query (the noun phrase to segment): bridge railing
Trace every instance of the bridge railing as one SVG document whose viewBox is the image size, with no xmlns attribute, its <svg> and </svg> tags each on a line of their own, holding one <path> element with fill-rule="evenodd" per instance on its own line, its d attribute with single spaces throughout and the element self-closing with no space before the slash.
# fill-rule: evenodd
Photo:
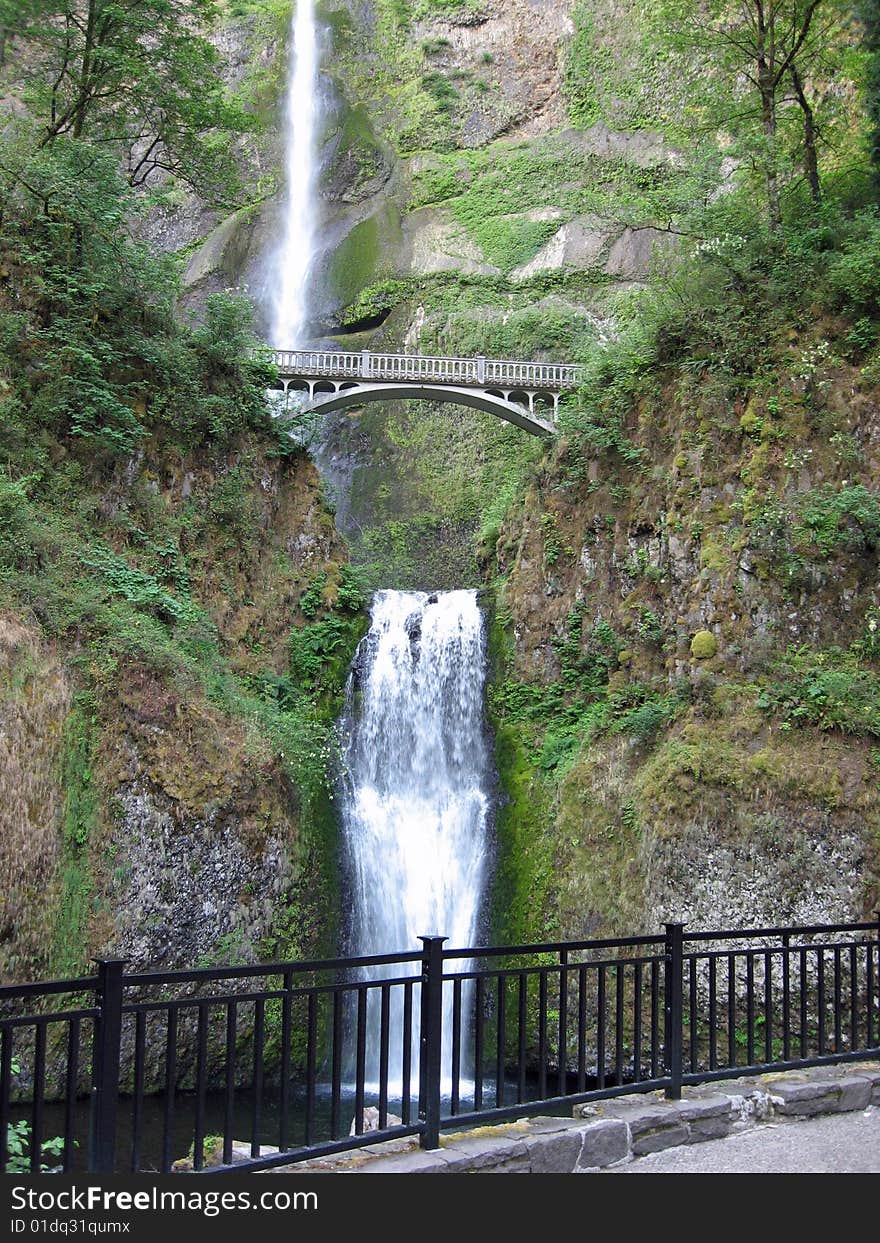
<svg viewBox="0 0 880 1243">
<path fill-rule="evenodd" d="M 50 1165 L 93 1172 L 171 1170 L 189 1149 L 188 1169 L 264 1169 L 411 1135 L 435 1149 L 442 1129 L 568 1108 L 578 1103 L 658 1089 L 677 1100 L 683 1086 L 778 1070 L 880 1057 L 880 924 L 879 920 L 850 924 L 689 932 L 678 922 L 652 935 L 523 946 L 448 948 L 440 935 L 424 936 L 421 948 L 384 956 L 128 974 L 120 960 L 100 960 L 96 976 L 47 983 L 0 986 L 0 1172 L 12 1172 L 24 1141 L 33 1174 Z"/>
<path fill-rule="evenodd" d="M 264 356 L 277 367 L 282 375 L 309 378 L 348 378 L 368 381 L 419 382 L 446 385 L 473 385 L 505 389 L 560 390 L 574 387 L 579 383 L 582 369 L 578 365 L 492 359 L 481 357 L 469 358 L 418 355 L 367 351 L 274 350 Z"/>
</svg>

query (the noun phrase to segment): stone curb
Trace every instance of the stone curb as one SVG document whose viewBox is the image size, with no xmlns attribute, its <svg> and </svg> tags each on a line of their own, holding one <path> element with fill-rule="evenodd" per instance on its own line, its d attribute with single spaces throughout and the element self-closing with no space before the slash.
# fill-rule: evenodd
<svg viewBox="0 0 880 1243">
<path fill-rule="evenodd" d="M 589 1173 L 670 1147 L 704 1142 L 757 1126 L 772 1118 L 795 1119 L 880 1106 L 880 1065 L 880 1061 L 766 1074 L 683 1089 L 682 1101 L 666 1101 L 660 1092 L 576 1105 L 573 1118 L 538 1117 L 441 1137 L 441 1149 L 423 1152 L 410 1141 L 400 1141 L 285 1167 L 273 1172 L 332 1173 Z"/>
</svg>

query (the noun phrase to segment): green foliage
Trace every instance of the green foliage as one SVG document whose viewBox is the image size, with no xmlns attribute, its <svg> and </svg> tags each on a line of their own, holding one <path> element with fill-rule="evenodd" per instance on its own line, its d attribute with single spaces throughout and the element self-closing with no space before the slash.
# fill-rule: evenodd
<svg viewBox="0 0 880 1243">
<path fill-rule="evenodd" d="M 7 1160 L 4 1172 L 8 1174 L 26 1174 L 31 1172 L 30 1142 L 31 1138 L 31 1126 L 25 1119 L 7 1125 L 6 1142 Z M 41 1143 L 41 1154 L 43 1158 L 56 1158 L 62 1154 L 65 1144 L 64 1137 L 54 1137 Z M 50 1169 L 50 1161 L 41 1160 L 39 1169 L 44 1172 Z"/>
<path fill-rule="evenodd" d="M 573 11 L 574 34 L 568 46 L 565 67 L 564 89 L 570 116 L 580 126 L 587 128 L 599 122 L 603 116 L 602 102 L 598 91 L 601 69 L 610 69 L 614 62 L 613 51 L 596 40 L 595 19 L 591 7 L 584 3 L 578 3 Z"/>
<path fill-rule="evenodd" d="M 29 479 L 12 480 L 5 472 L 0 471 L 0 564 L 15 565 L 21 556 L 29 527 L 29 509 L 27 491 Z"/>
<path fill-rule="evenodd" d="M 802 647 L 789 649 L 774 671 L 775 681 L 762 688 L 758 700 L 759 707 L 782 718 L 784 728 L 810 725 L 822 730 L 839 730 L 844 733 L 880 737 L 880 678 L 875 671 L 864 665 L 857 654 L 836 648 L 818 652 Z"/>
<path fill-rule="evenodd" d="M 830 265 L 829 274 L 830 291 L 839 305 L 853 316 L 866 313 L 877 317 L 880 312 L 880 212 L 873 204 L 857 214 L 842 236 L 838 252 Z M 872 344 L 873 335 L 863 344 Z"/>
<path fill-rule="evenodd" d="M 89 569 L 97 572 L 107 584 L 111 593 L 120 595 L 130 603 L 154 613 L 159 619 L 171 623 L 203 623 L 207 621 L 204 611 L 187 598 L 180 598 L 171 594 L 160 584 L 155 576 L 134 568 L 123 558 L 100 546 L 92 546 L 81 554 L 82 563 Z"/>
<path fill-rule="evenodd" d="M 345 308 L 342 318 L 342 326 L 352 328 L 363 322 L 381 318 L 406 299 L 412 290 L 410 281 L 387 279 L 365 286 L 359 293 L 355 301 Z"/>
<path fill-rule="evenodd" d="M 547 685 L 507 679 L 490 686 L 489 703 L 494 718 L 522 731 L 529 740 L 532 761 L 538 769 L 562 778 L 585 743 L 604 734 L 624 734 L 646 745 L 674 721 L 685 701 L 677 694 L 670 693 L 665 685 L 632 682 L 612 691 L 608 683 L 623 653 L 623 643 L 608 623 L 600 620 L 584 634 L 585 603 L 581 602 L 569 612 L 563 632 L 552 642 L 560 664 L 559 678 Z M 655 642 L 651 633 L 645 641 Z"/>
<path fill-rule="evenodd" d="M 242 299 L 218 294 L 207 300 L 204 323 L 192 329 L 179 324 L 173 312 L 176 280 L 171 264 L 131 238 L 127 221 L 136 208 L 111 155 L 84 143 L 61 137 L 49 148 L 36 148 L 34 132 L 25 126 L 0 138 L 0 244 L 8 267 L 15 270 L 16 302 L 0 293 L 0 359 L 11 382 L 0 400 L 0 417 L 8 434 L 0 451 L 33 453 L 42 433 L 73 437 L 110 458 L 131 453 L 155 425 L 163 425 L 184 446 L 209 435 L 221 443 L 243 427 L 269 425 L 264 393 L 272 371 L 252 355 L 251 310 Z"/>
<path fill-rule="evenodd" d="M 85 967 L 84 957 L 89 941 L 89 928 L 94 902 L 94 872 L 88 846 L 97 817 L 99 801 L 93 782 L 93 758 L 96 718 L 93 698 L 88 693 L 80 693 L 65 723 L 60 775 L 65 797 L 63 813 L 60 868 L 61 900 L 54 919 L 51 961 L 51 973 L 62 978 L 74 975 Z"/>
<path fill-rule="evenodd" d="M 653 698 L 647 698 L 642 702 L 624 710 L 613 722 L 609 732 L 629 735 L 638 743 L 647 744 L 653 741 L 657 735 L 674 721 L 682 709 L 682 700 L 675 695 L 668 694 Z"/>
<path fill-rule="evenodd" d="M 876 495 L 860 484 L 838 487 L 828 484 L 804 495 L 799 504 L 795 536 L 798 542 L 815 550 L 822 556 L 830 556 L 842 550 L 853 552 L 876 548 L 880 543 L 880 503 Z"/>
<path fill-rule="evenodd" d="M 231 151 L 233 136 L 248 128 L 248 118 L 223 92 L 220 59 L 215 46 L 204 36 L 216 14 L 215 0 L 142 0 L 122 5 L 113 0 L 29 0 L 15 23 L 16 45 L 21 47 L 31 112 L 41 121 L 40 145 L 49 149 L 59 138 L 86 139 L 111 148 L 113 161 L 124 165 L 130 185 L 144 186 L 170 174 L 210 200 L 229 202 L 236 194 L 237 174 Z"/>
</svg>

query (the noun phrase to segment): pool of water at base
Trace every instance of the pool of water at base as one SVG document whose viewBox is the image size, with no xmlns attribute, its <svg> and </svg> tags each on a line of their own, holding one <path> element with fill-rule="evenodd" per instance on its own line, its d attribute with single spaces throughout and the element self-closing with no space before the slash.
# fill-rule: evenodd
<svg viewBox="0 0 880 1243">
<path fill-rule="evenodd" d="M 144 1173 L 160 1170 L 166 1122 L 166 1099 L 164 1094 L 146 1095 L 142 1102 L 138 1170 Z M 170 1130 L 170 1150 L 172 1162 L 192 1154 L 196 1106 L 196 1093 L 180 1090 L 176 1092 Z M 279 1146 L 280 1092 L 276 1085 L 263 1090 L 257 1136 L 261 1146 Z M 131 1097 L 121 1097 L 117 1117 L 117 1172 L 132 1170 L 134 1103 Z M 238 1143 L 252 1143 L 255 1101 L 253 1090 L 240 1088 L 235 1093 L 233 1115 L 233 1139 Z M 298 1148 L 305 1143 L 306 1092 L 304 1086 L 296 1083 L 290 1090 L 288 1149 Z M 74 1112 L 75 1146 L 72 1167 L 74 1172 L 86 1172 L 88 1157 L 89 1099 L 78 1100 Z M 331 1087 L 321 1084 L 316 1089 L 313 1118 L 313 1143 L 324 1143 L 330 1139 L 331 1109 Z M 226 1113 L 226 1095 L 220 1091 L 205 1094 L 204 1133 L 207 1138 L 222 1135 Z M 45 1139 L 63 1133 L 65 1110 L 63 1102 L 45 1102 L 43 1109 L 43 1134 Z M 355 1116 L 355 1087 L 343 1086 L 340 1099 L 338 1139 L 347 1136 Z M 494 1083 L 484 1085 L 482 1108 L 491 1110 L 495 1104 Z M 518 1082 L 513 1077 L 505 1082 L 504 1103 L 514 1104 Z M 465 1113 L 473 1109 L 473 1096 L 469 1099 L 463 1084 L 458 1113 Z M 526 1083 L 526 1101 L 539 1100 L 537 1079 Z M 30 1107 L 12 1108 L 10 1120 L 30 1119 Z M 388 1113 L 401 1116 L 401 1099 L 389 1095 Z M 378 1106 L 378 1097 L 368 1090 L 363 1098 L 365 1108 Z M 571 1106 L 546 1109 L 548 1114 L 567 1115 Z M 412 1099 L 410 1118 L 418 1118 L 418 1101 Z M 454 1123 L 445 1129 L 469 1129 L 478 1123 L 456 1127 Z M 46 1156 L 46 1164 L 51 1168 L 58 1158 Z M 444 1099 L 444 1116 L 449 1114 L 449 1098 Z"/>
</svg>

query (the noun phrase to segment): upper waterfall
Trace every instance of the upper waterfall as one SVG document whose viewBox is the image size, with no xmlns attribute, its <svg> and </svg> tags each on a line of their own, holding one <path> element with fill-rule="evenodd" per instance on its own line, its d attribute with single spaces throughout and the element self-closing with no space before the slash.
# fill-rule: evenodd
<svg viewBox="0 0 880 1243">
<path fill-rule="evenodd" d="M 272 293 L 272 343 L 279 348 L 293 348 L 302 345 L 309 318 L 309 281 L 313 265 L 317 229 L 316 212 L 316 143 L 321 94 L 319 83 L 319 36 L 315 18 L 315 0 L 296 0 L 291 29 L 291 45 L 285 113 L 286 189 L 282 237 L 278 251 Z"/>
</svg>

